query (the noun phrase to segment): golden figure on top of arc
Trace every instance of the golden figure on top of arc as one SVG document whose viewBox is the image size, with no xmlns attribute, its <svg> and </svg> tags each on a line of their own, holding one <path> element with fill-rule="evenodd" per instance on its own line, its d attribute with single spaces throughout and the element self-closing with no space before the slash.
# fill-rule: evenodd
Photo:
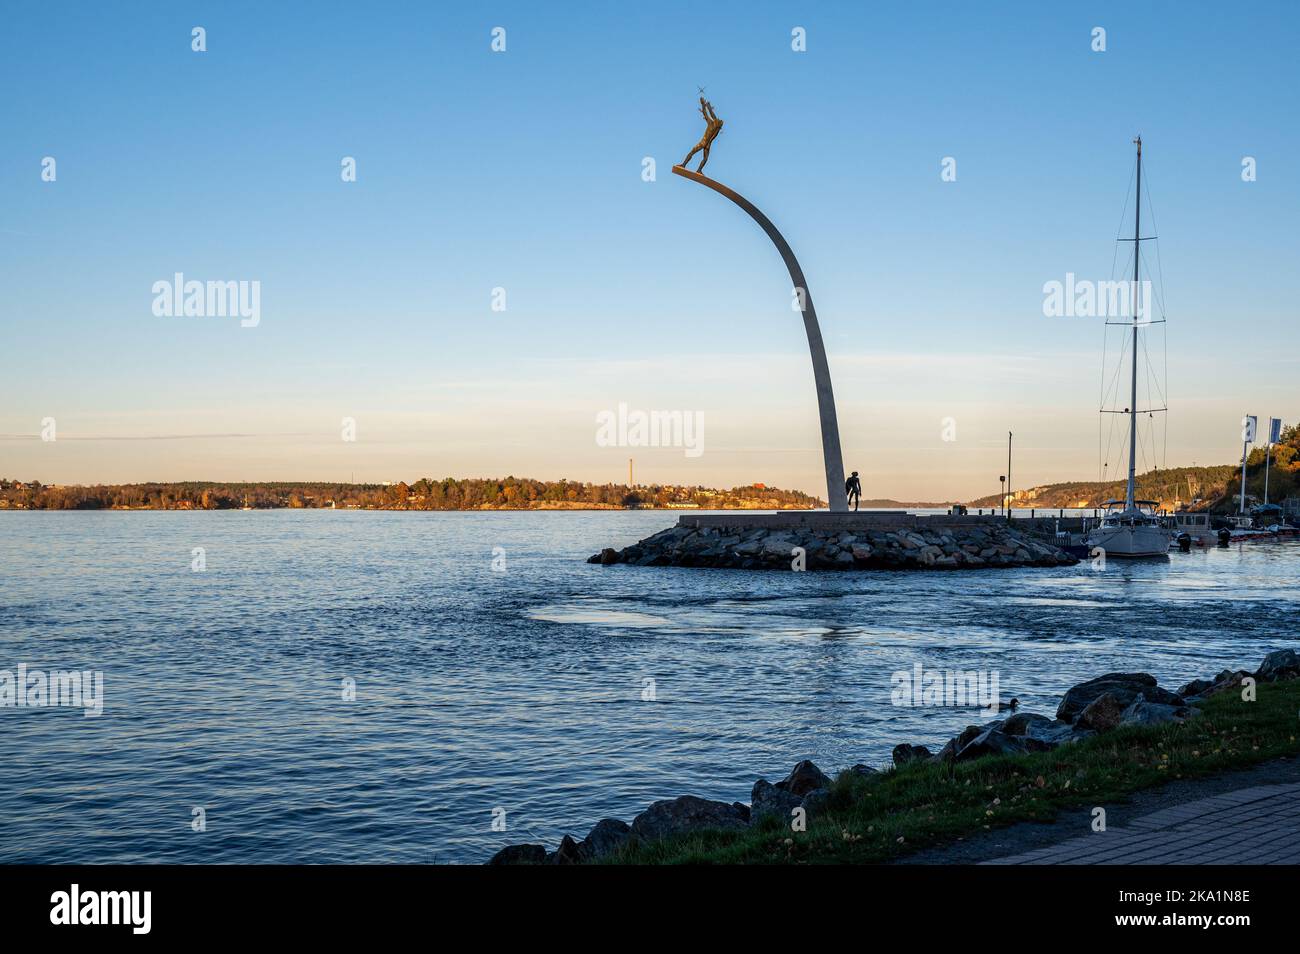
<svg viewBox="0 0 1300 954">
<path fill-rule="evenodd" d="M 696 171 L 701 173 L 708 160 L 711 145 L 723 128 L 724 122 L 718 118 L 711 102 L 700 96 L 700 111 L 706 122 L 706 128 L 703 136 L 682 161 L 680 165 L 684 168 L 695 154 L 702 151 L 702 159 Z"/>
</svg>

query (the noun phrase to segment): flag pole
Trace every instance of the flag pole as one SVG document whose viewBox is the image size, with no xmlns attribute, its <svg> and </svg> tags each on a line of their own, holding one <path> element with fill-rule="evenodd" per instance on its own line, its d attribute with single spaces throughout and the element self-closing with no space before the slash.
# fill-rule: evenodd
<svg viewBox="0 0 1300 954">
<path fill-rule="evenodd" d="M 1268 503 L 1269 471 L 1272 442 L 1271 440 L 1266 443 L 1266 466 L 1264 490 L 1264 497 L 1263 502 L 1266 507 Z"/>
</svg>

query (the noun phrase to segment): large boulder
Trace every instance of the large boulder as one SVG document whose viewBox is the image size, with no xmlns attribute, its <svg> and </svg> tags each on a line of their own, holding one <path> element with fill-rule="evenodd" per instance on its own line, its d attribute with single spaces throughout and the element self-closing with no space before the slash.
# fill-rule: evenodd
<svg viewBox="0 0 1300 954">
<path fill-rule="evenodd" d="M 791 560 L 793 548 L 797 545 L 795 541 L 788 537 L 779 535 L 775 535 L 762 541 L 761 553 L 766 557 L 772 557 L 778 560 Z"/>
<path fill-rule="evenodd" d="M 1107 691 L 1103 693 L 1089 703 L 1079 714 L 1075 722 L 1078 727 L 1100 732 L 1108 731 L 1117 727 L 1120 723 L 1126 707 L 1115 693 Z"/>
<path fill-rule="evenodd" d="M 1070 689 L 1063 698 L 1056 713 L 1058 719 L 1073 723 L 1086 707 L 1104 693 L 1112 693 L 1123 707 L 1127 707 L 1141 693 L 1147 701 L 1181 706 L 1183 698 L 1159 687 L 1154 677 L 1146 673 L 1110 673 L 1077 685 Z"/>
<path fill-rule="evenodd" d="M 792 809 L 800 805 L 801 797 L 789 791 L 760 778 L 754 785 L 751 796 L 750 822 L 755 825 L 768 816 L 775 816 L 788 820 L 791 816 Z"/>
<path fill-rule="evenodd" d="M 631 830 L 634 835 L 645 840 L 655 840 L 679 834 L 705 830 L 733 830 L 748 827 L 749 813 L 744 806 L 719 802 L 688 795 L 655 802 L 633 820 Z"/>
<path fill-rule="evenodd" d="M 1201 700 L 1228 691 L 1236 690 L 1241 688 L 1243 679 L 1256 677 L 1253 673 L 1243 670 L 1232 671 L 1224 669 L 1213 680 L 1194 680 L 1178 690 L 1177 695 L 1183 697 L 1184 701 Z"/>
<path fill-rule="evenodd" d="M 800 805 L 804 810 L 807 818 L 811 818 L 824 812 L 829 805 L 830 793 L 827 789 L 818 788 L 806 794 L 801 801 Z"/>
<path fill-rule="evenodd" d="M 1036 728 L 1048 726 L 1053 722 L 1050 718 L 1039 714 L 1024 712 L 1018 712 L 1008 717 L 1003 723 L 1002 730 L 1006 735 L 1021 736 L 1034 734 Z"/>
<path fill-rule="evenodd" d="M 938 758 L 943 761 L 952 761 L 966 744 L 983 733 L 985 729 L 979 726 L 968 725 L 960 734 L 947 742 L 940 752 Z"/>
<path fill-rule="evenodd" d="M 893 763 L 897 767 L 915 761 L 924 761 L 932 758 L 932 754 L 926 746 L 916 746 L 908 744 L 901 744 L 894 747 L 892 754 Z"/>
<path fill-rule="evenodd" d="M 566 834 L 562 839 L 556 851 L 547 855 L 546 860 L 548 864 L 561 865 L 577 865 L 585 861 L 580 843 L 574 840 L 570 835 Z"/>
<path fill-rule="evenodd" d="M 962 762 L 993 755 L 1021 754 L 1048 750 L 1052 746 L 1028 736 L 1011 736 L 996 728 L 990 728 L 968 742 L 955 754 L 956 761 Z"/>
<path fill-rule="evenodd" d="M 1182 723 L 1195 711 L 1185 706 L 1179 706 L 1148 702 L 1140 694 L 1121 714 L 1119 724 L 1124 726 L 1139 725 L 1147 726 L 1171 723 Z"/>
<path fill-rule="evenodd" d="M 801 760 L 783 781 L 777 783 L 777 787 L 800 797 L 815 789 L 829 787 L 831 779 L 810 760 Z"/>
<path fill-rule="evenodd" d="M 1181 686 L 1175 691 L 1177 695 L 1181 696 L 1185 699 L 1198 696 L 1214 687 L 1215 681 L 1211 679 L 1194 679 Z"/>
<path fill-rule="evenodd" d="M 1053 747 L 1086 738 L 1096 733 L 1093 730 L 1059 720 L 1047 720 L 1042 722 L 1036 721 L 1029 724 L 1025 733 L 1026 736 Z"/>
<path fill-rule="evenodd" d="M 579 846 L 584 861 L 592 861 L 614 853 L 621 849 L 631 839 L 631 827 L 619 819 L 605 818 L 596 824 Z"/>
<path fill-rule="evenodd" d="M 1294 650 L 1286 649 L 1272 652 L 1267 655 L 1256 674 L 1257 678 L 1262 681 L 1271 682 L 1300 678 L 1300 657 Z"/>
<path fill-rule="evenodd" d="M 492 856 L 486 864 L 491 865 L 540 865 L 547 862 L 547 853 L 544 846 L 536 844 L 518 844 L 505 847 Z"/>
</svg>

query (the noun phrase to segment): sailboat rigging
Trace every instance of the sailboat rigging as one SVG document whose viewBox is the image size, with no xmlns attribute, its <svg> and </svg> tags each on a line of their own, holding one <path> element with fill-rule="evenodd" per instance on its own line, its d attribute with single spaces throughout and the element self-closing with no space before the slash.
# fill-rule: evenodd
<svg viewBox="0 0 1300 954">
<path fill-rule="evenodd" d="M 1156 512 L 1157 502 L 1136 499 L 1136 461 L 1138 446 L 1138 414 L 1165 408 L 1138 411 L 1138 371 L 1139 327 L 1152 322 L 1142 318 L 1150 303 L 1143 304 L 1141 295 L 1142 283 L 1140 277 L 1141 243 L 1154 237 L 1142 237 L 1141 232 L 1142 161 L 1142 141 L 1140 136 L 1134 140 L 1137 151 L 1134 232 L 1133 279 L 1131 287 L 1131 341 L 1130 398 L 1128 407 L 1123 411 L 1129 418 L 1128 464 L 1125 499 L 1106 502 L 1107 512 L 1101 525 L 1087 535 L 1085 542 L 1091 551 L 1100 551 L 1108 557 L 1131 558 L 1167 556 L 1172 534 L 1162 523 Z"/>
</svg>

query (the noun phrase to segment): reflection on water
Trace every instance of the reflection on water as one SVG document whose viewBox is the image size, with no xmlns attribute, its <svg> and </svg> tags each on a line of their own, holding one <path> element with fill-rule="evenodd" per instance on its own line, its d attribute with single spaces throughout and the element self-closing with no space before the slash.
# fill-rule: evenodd
<svg viewBox="0 0 1300 954">
<path fill-rule="evenodd" d="M 623 546 L 673 522 L 665 512 L 409 514 L 283 511 L 206 513 L 33 513 L 0 515 L 0 668 L 99 669 L 105 672 L 105 712 L 98 720 L 67 709 L 0 709 L 0 861 L 479 862 L 505 841 L 555 841 L 608 815 L 627 819 L 655 798 L 687 793 L 744 801 L 756 775 L 779 776 L 803 756 L 827 767 L 886 762 L 897 741 L 939 745 L 977 713 L 890 705 L 891 673 L 913 667 L 997 670 L 1002 694 L 1049 715 L 1064 688 L 1105 671 L 1146 669 L 1171 686 L 1230 665 L 1254 666 L 1268 649 L 1292 643 L 1300 582 L 1300 544 L 1255 544 L 1172 555 L 1168 562 L 1053 569 L 939 573 L 801 574 L 588 565 L 584 558 L 604 546 Z M 509 832 L 491 832 L 492 809 L 506 808 Z M 191 832 L 192 808 L 206 808 L 208 831 Z M 189 570 L 194 546 L 206 549 L 207 572 Z M 493 571 L 493 547 L 504 548 L 504 572 Z M 355 680 L 356 700 L 343 700 L 343 679 Z"/>
</svg>

